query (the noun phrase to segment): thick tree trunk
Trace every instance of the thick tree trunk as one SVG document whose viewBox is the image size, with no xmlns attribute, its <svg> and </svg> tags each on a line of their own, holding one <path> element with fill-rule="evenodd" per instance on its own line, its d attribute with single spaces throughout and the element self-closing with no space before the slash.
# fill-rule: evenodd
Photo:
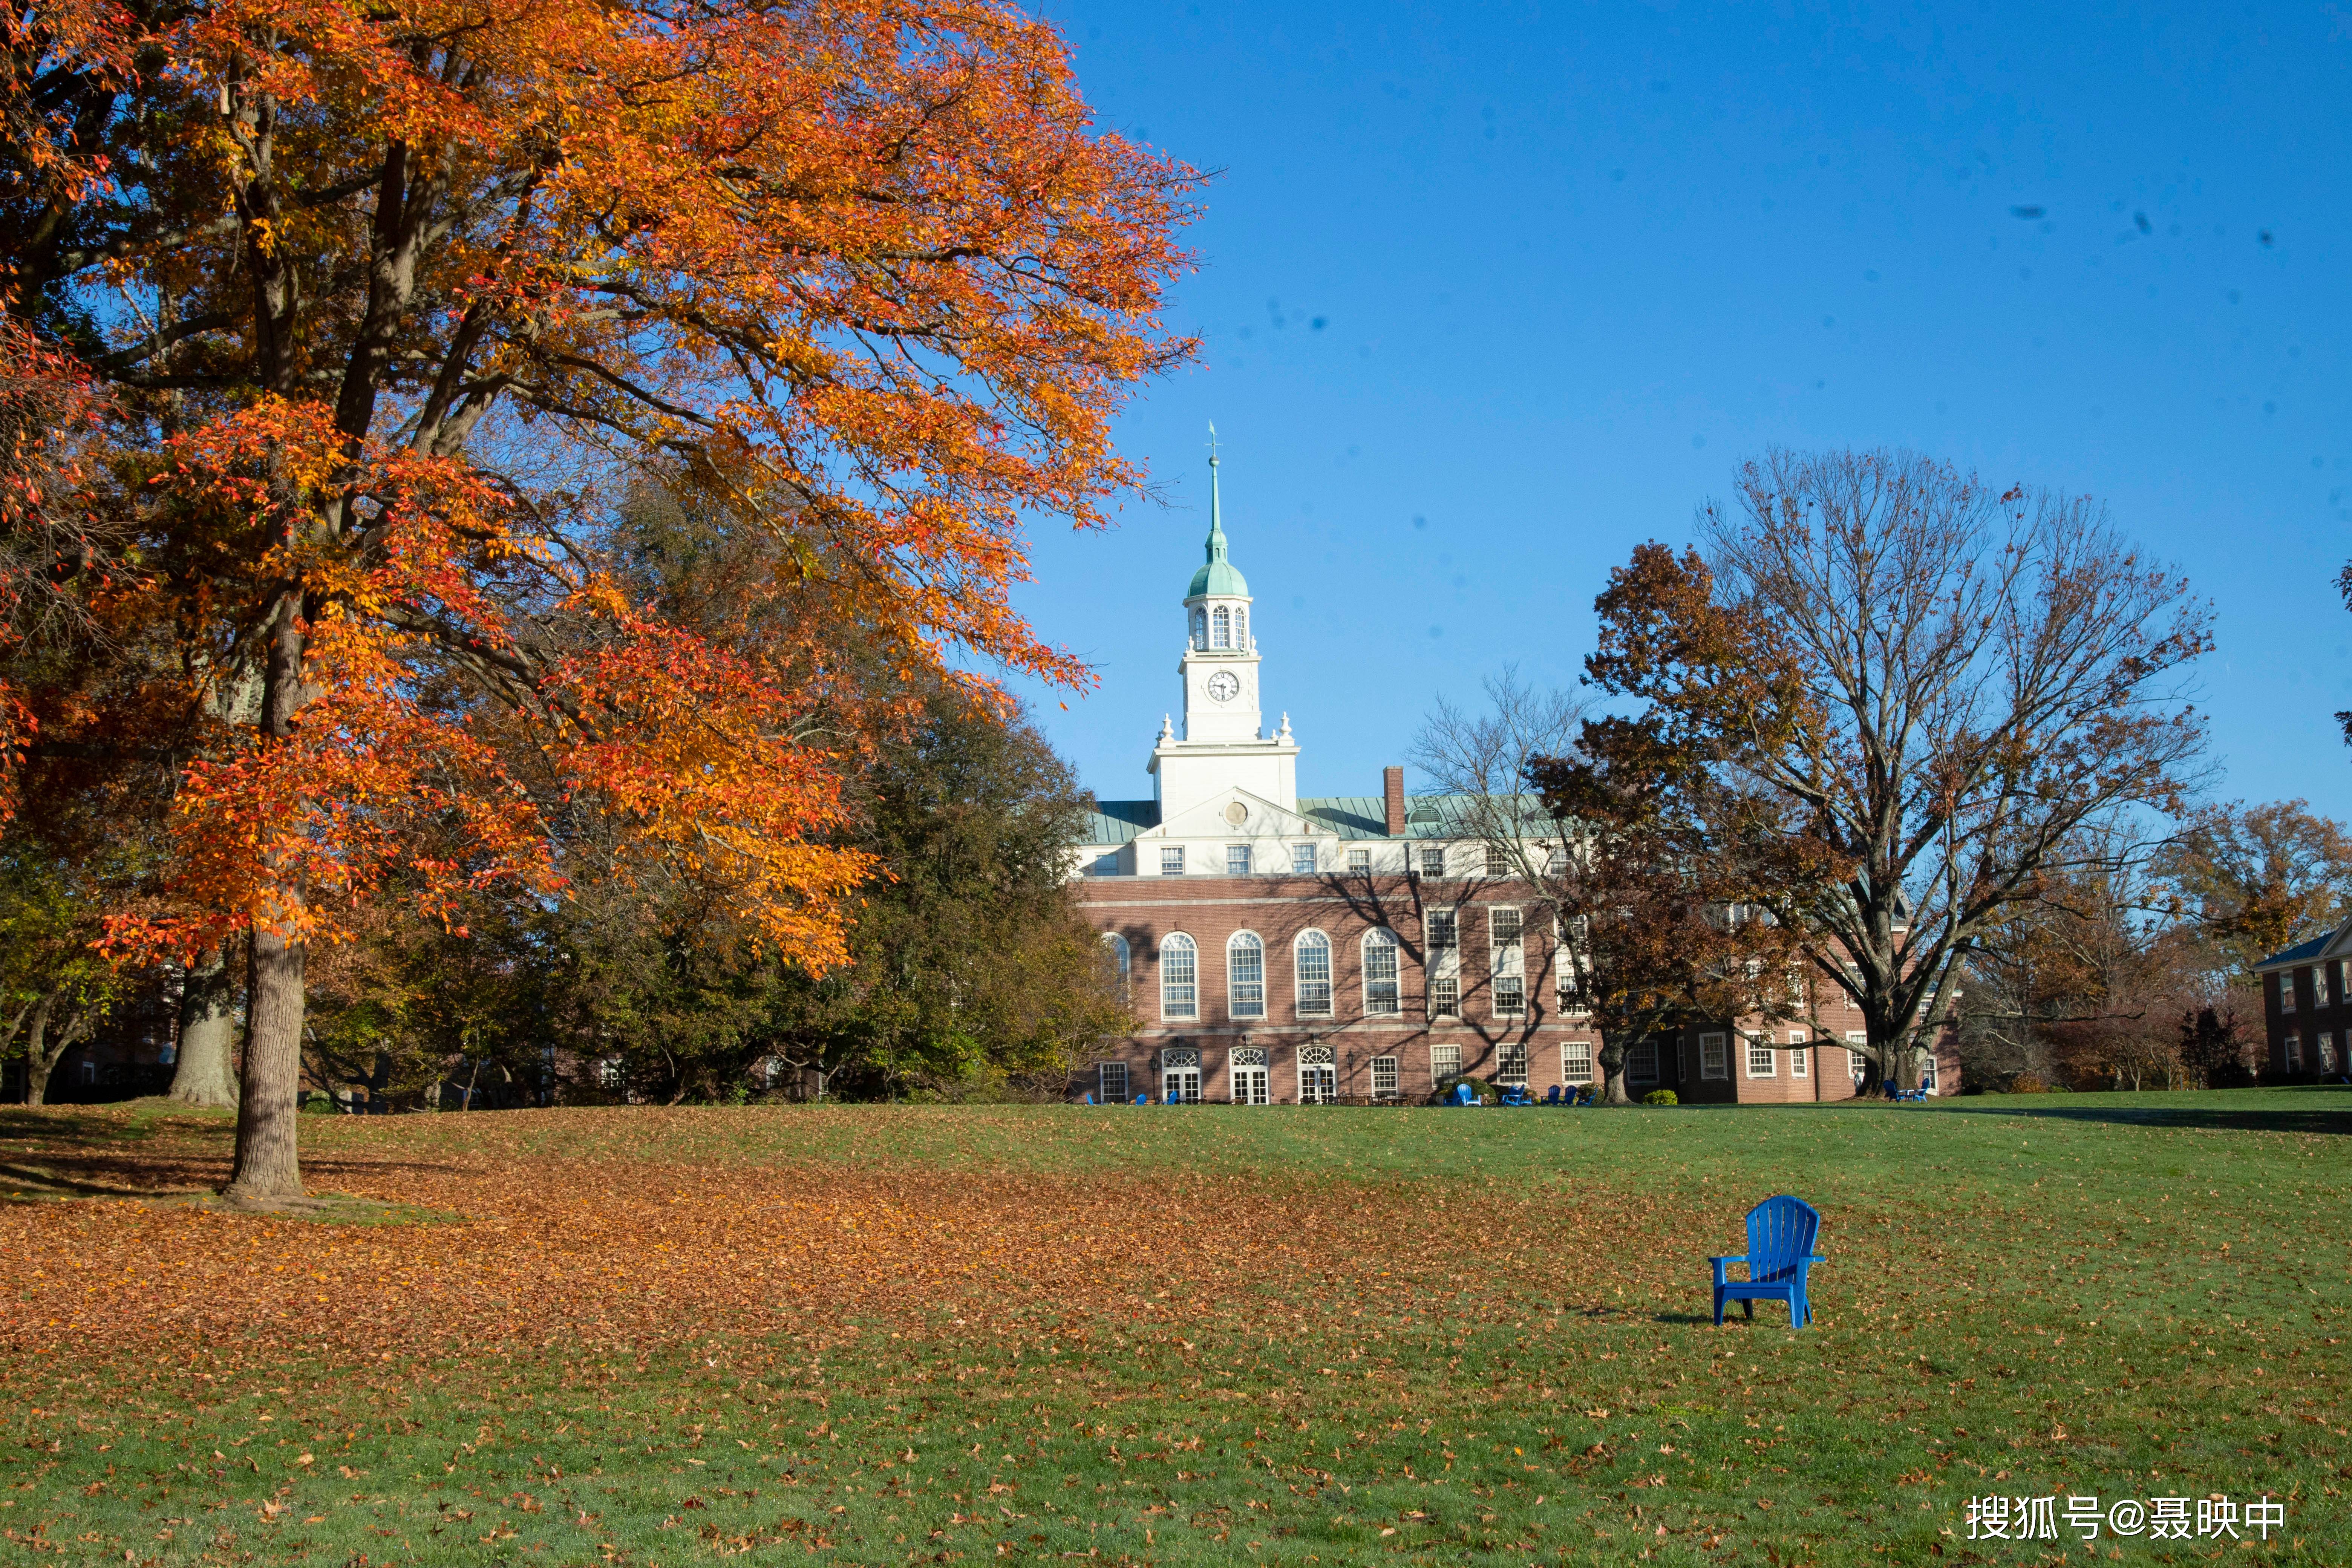
<svg viewBox="0 0 2352 1568">
<path fill-rule="evenodd" d="M 1920 1088 L 1920 1070 L 1919 1053 L 1916 1046 L 1906 1043 L 1896 1047 L 1894 1055 L 1895 1089 L 1906 1092 Z"/>
<path fill-rule="evenodd" d="M 42 997 L 35 1005 L 29 1017 L 26 1043 L 26 1106 L 38 1107 L 46 1104 L 46 1088 L 63 1048 L 50 1048 L 46 1037 L 47 1025 L 56 999 L 53 994 Z"/>
<path fill-rule="evenodd" d="M 231 1005 L 233 994 L 226 952 L 215 948 L 201 955 L 186 973 L 180 1011 L 179 1042 L 170 1099 L 194 1106 L 226 1108 L 236 1106 L 239 1089 L 233 1062 L 234 1022 Z"/>
<path fill-rule="evenodd" d="M 299 1166 L 298 1116 L 304 1006 L 304 943 L 257 928 L 250 941 L 247 1040 L 234 1169 L 224 1195 L 237 1202 L 268 1204 L 303 1197 Z"/>
<path fill-rule="evenodd" d="M 1625 1084 L 1624 1061 L 1627 1051 L 1627 1043 L 1612 1040 L 1604 1034 L 1598 1058 L 1603 1076 L 1601 1104 L 1626 1106 L 1633 1103 Z"/>
</svg>

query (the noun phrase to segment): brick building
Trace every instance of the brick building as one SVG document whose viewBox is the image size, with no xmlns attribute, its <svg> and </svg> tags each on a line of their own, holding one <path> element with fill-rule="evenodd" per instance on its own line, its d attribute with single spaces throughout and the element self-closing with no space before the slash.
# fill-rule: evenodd
<svg viewBox="0 0 2352 1568">
<path fill-rule="evenodd" d="M 1150 759 L 1153 799 L 1101 801 L 1074 865 L 1076 899 L 1109 946 L 1143 1025 L 1132 1037 L 1111 1043 L 1071 1090 L 1108 1101 L 1144 1095 L 1256 1104 L 1424 1099 L 1453 1075 L 1547 1089 L 1599 1085 L 1598 1039 L 1562 993 L 1551 931 L 1532 917 L 1532 900 L 1483 841 L 1463 837 L 1448 797 L 1406 795 L 1402 768 L 1387 768 L 1380 795 L 1302 799 L 1296 792 L 1297 744 L 1286 712 L 1269 733 L 1261 702 L 1261 658 L 1252 595 L 1228 553 L 1213 456 L 1207 556 L 1183 595 L 1182 722 L 1166 717 Z M 1630 1092 L 1672 1088 L 1684 1101 L 1774 1102 L 1852 1098 L 1859 1071 L 1843 1040 L 1862 1038 L 1860 1016 L 1837 1009 L 1828 1021 L 1852 1027 L 1821 1040 L 1784 1025 L 1769 1050 L 1730 1027 L 1696 1028 L 1635 1050 L 1626 1068 Z M 1947 1048 L 1927 1070 L 1950 1079 L 1957 1068 Z"/>
<path fill-rule="evenodd" d="M 2263 959 L 2255 966 L 2263 992 L 2266 1044 L 2265 1074 L 2273 1077 L 2332 1079 L 2346 1075 L 2352 1054 L 2352 1010 L 2345 1000 L 2347 963 L 2352 963 L 2352 921 Z"/>
</svg>

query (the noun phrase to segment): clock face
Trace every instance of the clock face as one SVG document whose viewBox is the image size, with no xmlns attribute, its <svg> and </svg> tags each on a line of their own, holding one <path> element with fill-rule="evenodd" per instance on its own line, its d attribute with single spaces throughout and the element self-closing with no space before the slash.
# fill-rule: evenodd
<svg viewBox="0 0 2352 1568">
<path fill-rule="evenodd" d="M 1207 683 L 1206 689 L 1209 696 L 1219 702 L 1231 701 L 1241 690 L 1240 681 L 1234 674 L 1229 671 L 1220 671 L 1212 677 Z"/>
</svg>

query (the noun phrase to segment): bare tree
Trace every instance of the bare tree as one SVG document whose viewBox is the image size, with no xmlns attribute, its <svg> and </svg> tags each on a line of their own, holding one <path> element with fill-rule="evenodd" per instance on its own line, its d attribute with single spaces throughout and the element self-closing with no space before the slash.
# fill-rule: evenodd
<svg viewBox="0 0 2352 1568">
<path fill-rule="evenodd" d="M 1509 670 L 1486 683 L 1486 710 L 1472 714 L 1443 700 L 1415 742 L 1414 761 L 1448 797 L 1448 836 L 1481 842 L 1489 866 L 1523 889 L 1523 931 L 1551 936 L 1538 963 L 1528 963 L 1526 1026 L 1531 1032 L 1558 996 L 1598 1035 L 1605 1099 L 1627 1104 L 1625 1061 L 1631 1049 L 1694 1022 L 1764 1023 L 1807 1015 L 1805 995 L 1788 985 L 1793 934 L 1754 915 L 1736 874 L 1740 862 L 1714 853 L 1681 796 L 1707 781 L 1639 724 L 1593 715 L 1572 695 L 1532 689 Z"/>
<path fill-rule="evenodd" d="M 2063 865 L 2084 823 L 2177 815 L 2199 778 L 2205 725 L 2189 700 L 2185 667 L 2210 648 L 2210 610 L 2179 577 L 2140 557 L 2092 500 L 2014 488 L 2000 494 L 1976 478 L 1909 453 L 1847 451 L 1810 457 L 1777 451 L 1738 471 L 1736 506 L 1706 505 L 1696 521 L 1704 553 L 1643 545 L 1601 596 L 1601 642 L 1587 670 L 1603 690 L 1648 700 L 1652 720 L 1675 744 L 1705 753 L 1718 781 L 1717 833 L 1788 868 L 1781 886 L 1759 894 L 1797 932 L 1817 973 L 1850 994 L 1864 1016 L 1870 1060 L 1906 1088 L 1916 1082 L 1919 1036 L 1944 1026 L 1960 963 L 2042 872 Z"/>
</svg>

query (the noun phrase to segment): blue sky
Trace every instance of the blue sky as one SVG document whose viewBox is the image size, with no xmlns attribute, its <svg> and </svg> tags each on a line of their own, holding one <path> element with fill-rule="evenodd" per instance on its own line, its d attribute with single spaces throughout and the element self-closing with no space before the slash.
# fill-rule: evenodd
<svg viewBox="0 0 2352 1568">
<path fill-rule="evenodd" d="M 1293 717 L 1303 795 L 1372 794 L 1441 691 L 1466 696 L 1508 662 L 1545 683 L 1576 679 L 1604 574 L 1643 538 L 1685 541 L 1698 502 L 1728 494 L 1733 465 L 1768 447 L 1906 446 L 2007 480 L 2095 494 L 2128 534 L 2180 568 L 2217 609 L 2220 647 L 2200 679 L 2228 795 L 2352 811 L 2352 762 L 2331 714 L 2352 704 L 2352 621 L 2333 588 L 2352 534 L 2352 5 L 2147 6 L 1242 4 L 1055 0 L 1042 7 L 1076 46 L 1082 87 L 1105 121 L 1217 174 L 1189 238 L 1203 265 L 1177 292 L 1171 322 L 1204 340 L 1200 365 L 1150 389 L 1119 430 L 1165 493 L 1107 534 L 1043 533 L 1019 601 L 1044 634 L 1094 663 L 1102 685 L 1084 700 L 1038 699 L 1040 723 L 1102 797 L 1149 795 L 1143 766 L 1161 713 L 1176 706 L 1182 595 L 1206 527 L 1205 424 L 1222 434 L 1226 527 L 1256 596 L 1266 706 Z"/>
</svg>

